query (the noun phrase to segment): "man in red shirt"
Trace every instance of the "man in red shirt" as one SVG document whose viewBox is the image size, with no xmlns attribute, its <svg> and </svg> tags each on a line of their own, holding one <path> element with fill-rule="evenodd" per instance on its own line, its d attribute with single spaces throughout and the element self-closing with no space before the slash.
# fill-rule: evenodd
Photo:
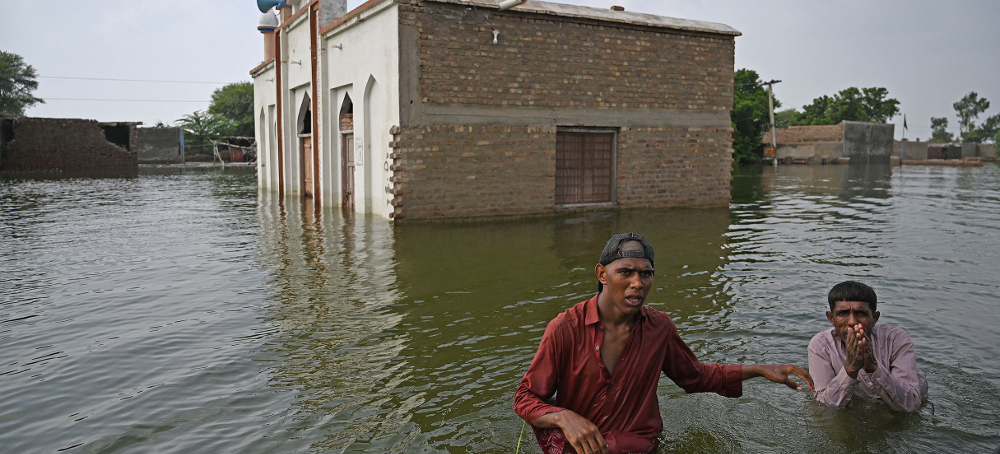
<svg viewBox="0 0 1000 454">
<path fill-rule="evenodd" d="M 662 426 L 656 390 L 661 371 L 687 392 L 714 392 L 727 397 L 741 397 L 743 380 L 761 376 L 797 390 L 802 388 L 789 377 L 797 374 L 812 389 L 812 379 L 804 369 L 791 365 L 703 365 L 679 336 L 676 326 L 667 314 L 643 305 L 653 282 L 653 249 L 639 234 L 615 234 L 608 242 L 595 269 L 599 285 L 599 294 L 558 315 L 547 327 L 535 356 L 515 395 L 515 412 L 532 425 L 541 448 L 547 454 L 574 452 L 582 454 L 601 453 L 646 453 L 655 451 Z M 555 406 L 546 402 L 555 394 Z"/>
</svg>

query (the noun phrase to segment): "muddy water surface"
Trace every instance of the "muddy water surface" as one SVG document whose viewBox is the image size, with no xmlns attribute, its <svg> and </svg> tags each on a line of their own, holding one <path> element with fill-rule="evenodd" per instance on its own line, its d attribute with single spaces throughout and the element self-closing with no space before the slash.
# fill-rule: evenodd
<svg viewBox="0 0 1000 454">
<path fill-rule="evenodd" d="M 135 179 L 32 179 L 3 177 L 0 187 L 0 453 L 133 453 L 514 452 L 522 424 L 511 410 L 512 394 L 552 316 L 594 293 L 593 263 L 611 233 L 631 230 L 645 234 L 657 250 L 657 275 L 649 305 L 672 314 L 691 347 L 705 362 L 806 362 L 806 345 L 813 334 L 826 328 L 824 295 L 832 284 L 851 277 L 871 283 L 880 294 L 882 321 L 908 329 L 930 384 L 930 402 L 917 414 L 897 414 L 876 403 L 838 411 L 815 404 L 809 395 L 757 380 L 746 382 L 744 398 L 728 399 L 715 395 L 688 395 L 665 379 L 659 391 L 665 426 L 660 452 L 823 452 L 992 452 L 1000 443 L 1000 403 L 998 302 L 1000 258 L 1000 166 L 977 168 L 786 167 L 742 170 L 735 174 L 732 205 L 727 209 L 622 211 L 507 222 L 397 225 L 257 194 L 255 173 L 239 170 L 144 171 Z M 521 450 L 538 452 L 527 431 Z"/>
</svg>

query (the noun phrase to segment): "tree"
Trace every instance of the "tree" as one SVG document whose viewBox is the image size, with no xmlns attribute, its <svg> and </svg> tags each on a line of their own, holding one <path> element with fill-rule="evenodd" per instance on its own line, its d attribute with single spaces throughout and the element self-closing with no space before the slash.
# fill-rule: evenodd
<svg viewBox="0 0 1000 454">
<path fill-rule="evenodd" d="M 212 100 L 208 112 L 215 115 L 224 117 L 230 120 L 234 126 L 229 134 L 248 137 L 254 137 L 255 126 L 253 113 L 254 103 L 254 88 L 251 82 L 239 82 L 229 84 L 213 91 Z"/>
<path fill-rule="evenodd" d="M 959 101 L 953 104 L 953 106 L 959 119 L 960 133 L 960 138 L 965 142 L 981 142 L 983 138 L 977 130 L 975 122 L 979 115 L 986 111 L 990 105 L 989 101 L 984 98 L 979 98 L 977 93 L 973 91 L 966 95 Z"/>
<path fill-rule="evenodd" d="M 837 124 L 843 121 L 858 121 L 884 123 L 899 113 L 899 101 L 893 98 L 888 98 L 888 90 L 882 87 L 862 88 L 850 87 L 841 91 L 832 97 L 825 95 L 814 99 L 812 103 L 803 107 L 803 111 L 794 124 L 799 125 L 830 125 Z"/>
<path fill-rule="evenodd" d="M 999 131 L 1000 133 L 1000 114 L 997 114 L 986 119 L 981 127 L 979 129 L 979 137 L 984 140 L 993 140 L 995 144 L 997 142 L 993 139 Z"/>
<path fill-rule="evenodd" d="M 948 123 L 948 119 L 944 117 L 931 117 L 932 136 L 929 142 L 936 143 L 951 143 L 953 140 L 953 134 L 947 131 Z"/>
<path fill-rule="evenodd" d="M 888 98 L 888 90 L 882 87 L 862 88 L 862 106 L 870 122 L 885 124 L 892 118 L 899 113 L 899 101 L 893 98 Z"/>
<path fill-rule="evenodd" d="M 734 106 L 731 112 L 731 121 L 734 129 L 733 138 L 734 159 L 736 163 L 759 162 L 761 153 L 762 143 L 761 134 L 769 128 L 768 94 L 755 71 L 747 69 L 741 69 L 736 72 L 734 79 Z M 774 103 L 775 109 L 781 105 L 775 98 Z"/>
<path fill-rule="evenodd" d="M 995 152 L 998 157 L 1000 157 L 1000 132 L 998 132 L 994 137 Z"/>
<path fill-rule="evenodd" d="M 790 108 L 788 109 L 775 112 L 775 121 L 778 127 L 782 127 L 786 128 L 790 125 L 794 125 L 802 115 L 803 113 L 794 108 Z"/>
<path fill-rule="evenodd" d="M 32 93 L 38 88 L 37 75 L 33 67 L 25 63 L 20 55 L 3 51 L 0 51 L 0 113 L 5 113 L 17 115 L 23 115 L 26 108 L 31 107 L 39 103 L 45 103 L 42 99 L 35 97 Z"/>
<path fill-rule="evenodd" d="M 193 139 L 191 144 L 185 146 L 196 149 L 195 154 L 209 154 L 211 149 L 211 145 L 210 141 L 216 139 L 232 130 L 232 122 L 226 118 L 203 111 L 196 111 L 177 120 L 177 124 L 182 127 L 185 131 L 191 135 Z"/>
</svg>

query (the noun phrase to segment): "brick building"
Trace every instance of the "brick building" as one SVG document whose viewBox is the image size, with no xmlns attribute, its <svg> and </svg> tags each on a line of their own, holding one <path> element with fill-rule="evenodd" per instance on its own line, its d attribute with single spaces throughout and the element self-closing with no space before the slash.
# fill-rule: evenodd
<svg viewBox="0 0 1000 454">
<path fill-rule="evenodd" d="M 346 14 L 344 0 L 303 0 L 279 7 L 280 17 L 265 12 L 259 27 L 265 36 L 265 61 L 251 72 L 255 85 L 259 178 L 261 188 L 312 197 L 321 203 L 395 219 L 434 219 L 541 214 L 563 209 L 663 206 L 716 206 L 728 204 L 731 174 L 731 126 L 729 116 L 733 101 L 734 39 L 740 33 L 725 25 L 628 12 L 535 1 L 501 12 L 497 0 L 372 0 Z"/>
</svg>

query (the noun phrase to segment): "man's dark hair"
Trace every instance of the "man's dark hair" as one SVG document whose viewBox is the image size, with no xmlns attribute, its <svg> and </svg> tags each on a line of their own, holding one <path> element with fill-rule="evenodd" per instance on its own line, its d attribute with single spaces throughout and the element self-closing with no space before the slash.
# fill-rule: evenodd
<svg viewBox="0 0 1000 454">
<path fill-rule="evenodd" d="M 877 309 L 877 297 L 875 291 L 869 286 L 863 283 L 855 281 L 844 281 L 834 286 L 828 293 L 828 299 L 830 310 L 833 311 L 836 302 L 843 301 L 856 301 L 868 303 L 870 310 L 874 313 Z"/>
</svg>

